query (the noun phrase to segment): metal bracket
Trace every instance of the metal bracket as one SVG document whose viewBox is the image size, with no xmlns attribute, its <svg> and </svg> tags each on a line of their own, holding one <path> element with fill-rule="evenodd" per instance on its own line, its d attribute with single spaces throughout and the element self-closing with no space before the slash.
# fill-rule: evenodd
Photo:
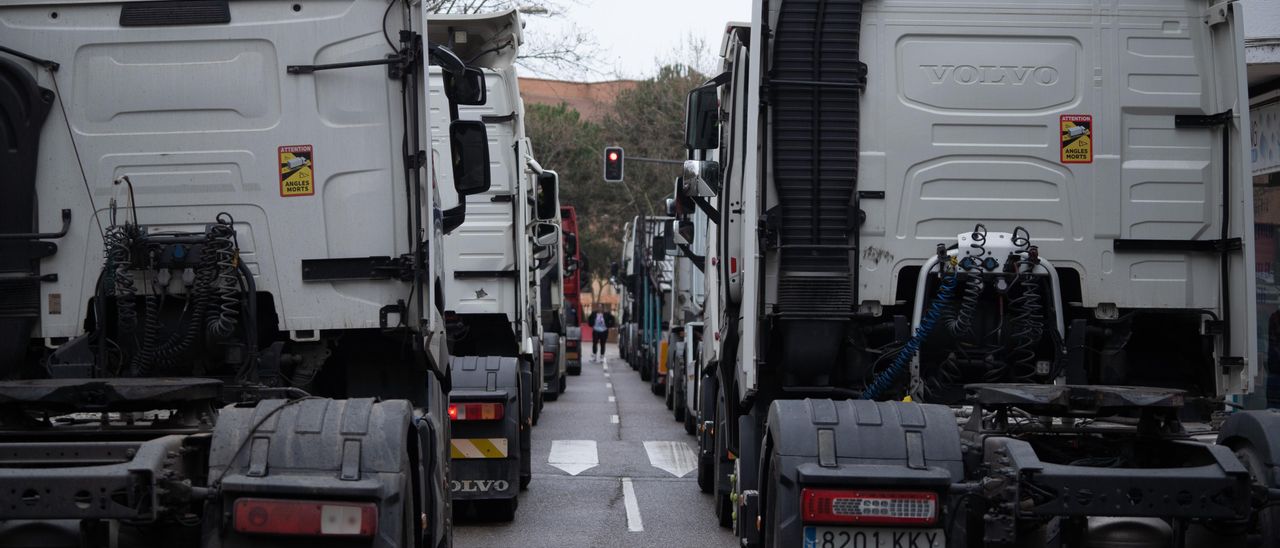
<svg viewBox="0 0 1280 548">
<path fill-rule="evenodd" d="M 1221 113 L 1205 115 L 1175 115 L 1175 128 L 1208 128 L 1224 126 L 1230 122 L 1233 118 L 1233 111 L 1229 109 Z"/>
<path fill-rule="evenodd" d="M 0 234 L 0 240 L 29 240 L 52 239 L 58 239 L 64 237 L 69 231 L 72 215 L 71 209 L 62 209 L 61 212 L 62 225 L 59 231 L 52 233 L 22 233 Z"/>
<path fill-rule="evenodd" d="M 403 255 L 397 258 L 378 256 L 363 258 L 302 259 L 302 281 L 307 282 L 362 280 L 400 279 L 407 281 L 412 277 L 412 260 L 410 255 Z"/>
</svg>

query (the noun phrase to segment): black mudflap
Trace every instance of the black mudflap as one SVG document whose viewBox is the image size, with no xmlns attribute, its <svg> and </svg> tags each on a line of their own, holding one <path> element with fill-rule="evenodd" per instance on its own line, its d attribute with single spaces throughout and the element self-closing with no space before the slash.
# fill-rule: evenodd
<svg viewBox="0 0 1280 548">
<path fill-rule="evenodd" d="M 774 25 L 768 84 L 771 97 L 774 184 L 779 204 L 769 212 L 769 225 L 776 229 L 777 244 L 781 246 L 781 277 L 777 294 L 784 368 L 791 374 L 807 379 L 826 373 L 839 354 L 841 337 L 856 303 L 857 250 L 850 245 L 850 236 L 858 231 L 859 214 L 851 210 L 857 186 L 859 142 L 859 97 L 865 84 L 866 66 L 858 59 L 862 3 L 857 0 L 785 0 Z"/>
<path fill-rule="evenodd" d="M 403 488 L 411 483 L 412 464 L 407 441 L 416 428 L 411 424 L 412 408 L 406 399 L 378 402 L 373 399 L 332 400 L 320 397 L 295 400 L 266 400 L 252 406 L 229 406 L 221 410 L 214 430 L 209 459 L 209 482 L 219 495 L 217 504 L 228 511 L 240 497 L 297 498 L 324 500 L 364 500 L 378 503 L 378 532 L 370 547 L 400 547 L 407 514 L 403 505 L 414 500 Z M 221 544 L 227 546 L 271 546 L 270 541 L 236 534 L 230 524 L 220 520 L 205 527 L 221 526 Z"/>
<path fill-rule="evenodd" d="M 0 56 L 0 175 L 0 187 L 5 199 L 0 201 L 0 235 L 27 234 L 37 232 L 35 194 L 36 174 L 40 134 L 55 98 L 52 91 L 39 86 L 31 73 L 16 62 Z M 46 249 L 53 244 L 43 244 L 27 239 L 0 239 L 0 365 L 0 377 L 11 375 L 8 364 L 22 363 L 32 330 L 40 315 L 39 259 L 50 254 Z"/>
<path fill-rule="evenodd" d="M 774 457 L 768 465 L 776 468 L 777 481 L 767 479 L 765 498 L 757 504 L 769 515 L 764 517 L 765 527 L 772 527 L 776 547 L 802 546 L 801 493 L 804 488 L 899 489 L 937 492 L 942 509 L 952 508 L 949 498 L 950 486 L 964 478 L 959 432 L 952 409 L 940 405 L 862 400 L 775 400 L 769 409 L 767 434 L 772 444 L 772 455 L 761 455 L 762 460 Z M 964 548 L 963 521 L 953 525 L 947 547 Z"/>
</svg>

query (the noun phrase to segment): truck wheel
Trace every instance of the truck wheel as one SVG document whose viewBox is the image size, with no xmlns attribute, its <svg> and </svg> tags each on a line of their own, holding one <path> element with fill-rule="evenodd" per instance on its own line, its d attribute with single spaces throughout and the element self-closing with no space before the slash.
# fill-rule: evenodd
<svg viewBox="0 0 1280 548">
<path fill-rule="evenodd" d="M 664 386 L 658 382 L 656 375 L 651 382 L 651 393 L 656 396 L 662 396 L 664 393 Z"/>
<path fill-rule="evenodd" d="M 665 395 L 665 404 L 668 410 L 674 410 L 674 389 L 671 382 L 671 377 L 667 375 L 667 384 L 664 391 Z"/>
<path fill-rule="evenodd" d="M 519 484 L 521 490 L 527 490 L 531 480 L 531 432 L 526 428 L 521 432 L 520 445 L 520 459 L 521 457 Z"/>
<path fill-rule="evenodd" d="M 687 422 L 686 417 L 687 415 L 683 395 L 677 398 L 673 397 L 676 401 L 674 403 L 674 419 L 678 422 Z"/>
<path fill-rule="evenodd" d="M 560 393 L 560 391 L 554 389 L 544 393 L 544 401 L 557 401 Z"/>
<path fill-rule="evenodd" d="M 561 376 L 559 381 L 559 385 L 558 392 L 562 393 L 566 392 L 567 388 L 567 376 Z"/>
<path fill-rule="evenodd" d="M 645 365 L 641 365 L 638 369 L 640 374 L 641 381 L 650 381 L 652 376 L 649 368 Z"/>
<path fill-rule="evenodd" d="M 1275 546 L 1280 545 L 1280 507 L 1274 506 L 1267 506 L 1257 512 L 1256 517 L 1250 524 L 1247 536 L 1246 546 Z M 1236 456 L 1248 471 L 1254 483 L 1263 485 L 1263 487 L 1270 488 L 1265 477 L 1258 477 L 1268 469 L 1262 458 L 1251 444 L 1245 442 L 1233 448 Z"/>
<path fill-rule="evenodd" d="M 722 487 L 724 478 L 728 477 L 732 468 L 732 463 L 725 458 L 727 451 L 726 447 L 728 422 L 726 417 L 727 413 L 723 392 L 717 395 L 717 414 L 715 444 L 715 450 L 712 457 L 714 464 L 714 476 L 713 481 L 716 505 L 716 514 L 719 524 L 722 528 L 731 529 L 733 524 L 732 505 L 729 492 Z"/>
<path fill-rule="evenodd" d="M 696 414 L 690 410 L 686 409 L 684 413 L 684 420 L 683 418 L 685 432 L 689 435 L 695 435 L 696 431 L 697 421 Z"/>
<path fill-rule="evenodd" d="M 761 502 L 764 506 L 763 533 L 763 546 L 770 547 L 778 545 L 776 533 L 780 524 L 778 518 L 776 505 L 778 497 L 774 496 L 776 486 L 780 485 L 778 455 L 773 443 L 768 443 L 769 450 L 766 474 L 760 486 L 760 492 Z"/>
</svg>

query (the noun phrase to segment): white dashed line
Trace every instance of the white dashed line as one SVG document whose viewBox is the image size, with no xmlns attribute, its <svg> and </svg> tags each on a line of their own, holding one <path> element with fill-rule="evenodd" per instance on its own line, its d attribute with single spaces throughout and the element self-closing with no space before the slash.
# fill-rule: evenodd
<svg viewBox="0 0 1280 548">
<path fill-rule="evenodd" d="M 624 504 L 626 509 L 628 529 L 631 532 L 643 532 L 643 524 L 631 478 L 627 477 L 622 477 L 622 483 L 624 498 Z"/>
<path fill-rule="evenodd" d="M 615 396 L 608 396 L 608 401 L 611 402 L 616 402 L 616 400 Z"/>
<path fill-rule="evenodd" d="M 618 424 L 620 421 L 619 415 L 615 414 L 611 416 L 611 421 L 609 421 L 613 424 Z"/>
<path fill-rule="evenodd" d="M 605 383 L 606 388 L 612 389 L 612 384 L 607 382 L 606 385 Z"/>
</svg>

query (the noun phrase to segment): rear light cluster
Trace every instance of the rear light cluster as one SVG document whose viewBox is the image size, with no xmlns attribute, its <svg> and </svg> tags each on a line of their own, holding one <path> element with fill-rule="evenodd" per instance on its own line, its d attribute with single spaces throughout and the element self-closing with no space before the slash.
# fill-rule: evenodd
<svg viewBox="0 0 1280 548">
<path fill-rule="evenodd" d="M 803 489 L 801 498 L 803 521 L 810 523 L 849 524 L 882 524 L 927 525 L 937 521 L 939 507 L 937 494 L 932 492 L 904 491 Z"/>
<path fill-rule="evenodd" d="M 543 351 L 543 357 L 544 361 L 549 362 L 555 360 L 556 356 L 555 352 Z"/>
<path fill-rule="evenodd" d="M 306 500 L 287 500 L 252 498 L 240 498 L 234 503 L 234 529 L 240 533 L 299 536 L 342 537 L 372 537 L 377 530 L 377 506 L 373 503 L 353 503 Z"/>
<path fill-rule="evenodd" d="M 457 404 L 450 404 L 448 408 L 449 419 L 457 421 L 492 420 L 498 420 L 504 418 L 504 406 L 500 403 L 461 403 Z"/>
</svg>

